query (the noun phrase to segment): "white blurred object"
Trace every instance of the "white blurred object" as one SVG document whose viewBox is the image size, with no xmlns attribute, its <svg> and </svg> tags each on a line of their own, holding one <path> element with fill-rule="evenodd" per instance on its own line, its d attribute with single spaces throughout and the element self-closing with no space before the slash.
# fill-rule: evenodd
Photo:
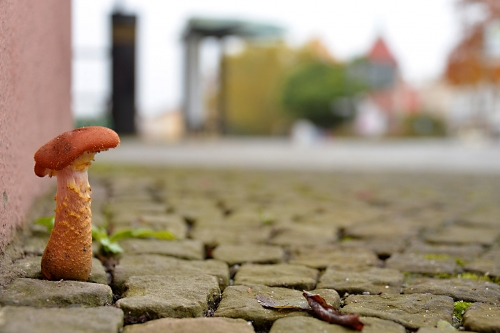
<svg viewBox="0 0 500 333">
<path fill-rule="evenodd" d="M 182 138 L 185 132 L 185 126 L 183 116 L 180 111 L 170 111 L 156 117 L 142 119 L 140 129 L 141 136 L 146 140 L 155 141 L 176 141 Z"/>
<path fill-rule="evenodd" d="M 291 138 L 293 143 L 297 145 L 305 146 L 312 145 L 318 138 L 318 130 L 314 124 L 308 120 L 300 119 L 295 122 L 292 127 L 291 132 Z"/>
<path fill-rule="evenodd" d="M 358 106 L 358 111 L 355 120 L 355 129 L 357 134 L 361 136 L 370 137 L 379 137 L 386 133 L 387 129 L 387 117 L 378 106 L 369 99 L 364 99 Z"/>
</svg>

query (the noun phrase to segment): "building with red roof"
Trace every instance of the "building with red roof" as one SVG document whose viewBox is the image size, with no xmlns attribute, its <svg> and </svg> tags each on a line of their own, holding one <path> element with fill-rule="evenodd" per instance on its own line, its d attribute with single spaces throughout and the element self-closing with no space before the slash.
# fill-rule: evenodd
<svg viewBox="0 0 500 333">
<path fill-rule="evenodd" d="M 355 120 L 355 127 L 358 134 L 367 136 L 378 135 L 376 136 L 397 132 L 401 118 L 406 115 L 417 113 L 420 109 L 420 100 L 417 92 L 409 83 L 405 82 L 401 74 L 396 57 L 390 49 L 383 37 L 379 36 L 366 54 L 364 61 L 354 69 L 354 75 L 361 79 L 368 84 L 369 90 L 363 102 L 359 104 L 357 116 Z M 378 130 L 369 131 L 372 126 L 368 124 L 366 119 L 372 119 L 369 121 L 380 124 L 372 127 Z M 384 128 L 383 132 L 380 128 Z"/>
</svg>

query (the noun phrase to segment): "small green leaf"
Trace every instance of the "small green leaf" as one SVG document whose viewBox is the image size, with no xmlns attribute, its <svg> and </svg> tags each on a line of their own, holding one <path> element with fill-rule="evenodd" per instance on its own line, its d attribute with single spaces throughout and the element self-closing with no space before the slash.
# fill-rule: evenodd
<svg viewBox="0 0 500 333">
<path fill-rule="evenodd" d="M 103 239 L 107 239 L 108 237 L 106 230 L 104 228 L 100 228 L 94 225 L 92 225 L 92 238 L 97 241 L 101 241 Z"/>
<path fill-rule="evenodd" d="M 113 242 L 109 240 L 109 238 L 105 237 L 107 238 L 104 238 L 99 241 L 104 251 L 104 252 L 108 252 L 116 254 L 118 253 L 122 253 L 124 251 L 123 250 L 120 245 L 116 242 Z"/>
<path fill-rule="evenodd" d="M 113 234 L 109 236 L 110 240 L 114 242 L 117 242 L 123 239 L 130 238 L 134 237 L 132 235 L 132 233 L 133 229 L 125 229 L 113 233 Z"/>
<path fill-rule="evenodd" d="M 45 217 L 42 217 L 34 221 L 36 222 L 33 223 L 40 225 L 45 226 L 47 230 L 47 232 L 51 232 L 54 226 L 54 222 L 55 218 L 54 216 L 49 216 Z"/>
<path fill-rule="evenodd" d="M 135 229 L 132 234 L 134 238 L 146 238 L 150 237 L 158 239 L 169 240 L 174 240 L 177 238 L 170 232 L 165 230 L 157 231 L 146 229 Z"/>
<path fill-rule="evenodd" d="M 149 229 L 138 228 L 136 229 L 125 229 L 114 233 L 109 237 L 110 241 L 115 242 L 128 238 L 150 238 L 148 237 L 167 240 L 173 240 L 177 238 L 170 232 L 165 230 L 160 231 L 156 231 Z"/>
</svg>

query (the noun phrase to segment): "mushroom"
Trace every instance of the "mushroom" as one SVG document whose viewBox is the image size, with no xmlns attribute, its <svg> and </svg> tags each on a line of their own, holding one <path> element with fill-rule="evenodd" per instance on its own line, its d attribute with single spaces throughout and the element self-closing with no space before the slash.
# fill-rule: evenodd
<svg viewBox="0 0 500 333">
<path fill-rule="evenodd" d="M 50 176 L 57 176 L 57 187 L 55 217 L 54 227 L 42 257 L 41 270 L 44 277 L 50 280 L 57 280 L 61 279 L 87 281 L 90 275 L 92 267 L 92 233 L 90 199 L 91 189 L 88 182 L 87 171 L 96 153 L 115 147 L 120 143 L 117 133 L 110 129 L 98 126 L 89 126 L 66 132 L 51 140 L 38 149 L 34 156 L 35 161 L 34 172 L 38 177 Z"/>
</svg>

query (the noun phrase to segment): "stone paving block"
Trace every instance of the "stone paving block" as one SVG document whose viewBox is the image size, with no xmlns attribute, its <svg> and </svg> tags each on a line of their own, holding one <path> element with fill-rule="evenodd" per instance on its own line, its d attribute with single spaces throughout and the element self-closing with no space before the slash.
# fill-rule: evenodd
<svg viewBox="0 0 500 333">
<path fill-rule="evenodd" d="M 154 215 L 145 213 L 140 214 L 138 213 L 134 214 L 120 213 L 120 215 L 113 218 L 113 224 L 115 232 L 125 229 L 145 228 L 155 230 L 155 231 L 166 230 L 172 233 L 177 239 L 182 240 L 186 238 L 188 230 L 188 225 L 181 216 L 172 214 L 158 214 Z"/>
<path fill-rule="evenodd" d="M 172 318 L 161 318 L 163 319 L 153 320 L 142 324 L 138 324 L 125 326 L 123 333 L 163 333 L 167 332 L 172 333 L 184 333 L 188 332 L 205 333 L 254 333 L 253 326 L 248 322 L 242 319 L 222 318 L 186 318 L 182 319 Z"/>
<path fill-rule="evenodd" d="M 380 258 L 389 258 L 392 254 L 401 252 L 407 247 L 408 240 L 404 238 L 394 237 L 391 238 L 387 237 L 373 237 L 375 238 L 357 239 L 349 239 L 343 240 L 341 244 L 345 247 L 358 248 L 365 248 L 371 250 L 377 254 Z"/>
<path fill-rule="evenodd" d="M 330 289 L 335 289 L 340 295 L 349 294 L 360 294 L 367 293 L 374 294 L 385 293 L 400 294 L 404 280 L 404 275 L 398 270 L 374 267 L 350 267 L 345 268 L 341 266 L 329 266 L 324 274 L 320 277 L 317 288 Z"/>
<path fill-rule="evenodd" d="M 456 301 L 462 300 L 468 302 L 481 302 L 495 304 L 500 304 L 500 285 L 494 283 L 478 280 L 456 278 L 452 279 L 417 278 L 411 281 L 403 290 L 404 294 L 423 293 L 429 293 L 437 295 L 443 295 L 452 297 Z"/>
<path fill-rule="evenodd" d="M 469 245 L 464 245 L 432 244 L 426 243 L 419 241 L 415 241 L 404 251 L 407 253 L 411 253 L 433 255 L 439 255 L 448 256 L 452 259 L 459 259 L 465 262 L 469 262 L 478 257 L 484 252 L 484 248 L 480 245 L 475 244 Z"/>
<path fill-rule="evenodd" d="M 227 244 L 220 244 L 212 253 L 213 258 L 219 260 L 226 262 L 230 266 L 237 264 L 249 263 L 270 264 L 283 262 L 285 256 L 285 252 L 281 247 L 268 245 L 263 245 L 245 244 L 241 245 Z"/>
<path fill-rule="evenodd" d="M 208 218 L 213 219 L 218 219 L 222 218 L 221 210 L 216 206 L 215 201 L 205 199 L 197 198 L 189 198 L 169 197 L 167 200 L 168 205 L 169 205 L 175 214 L 181 216 L 192 223 Z"/>
<path fill-rule="evenodd" d="M 306 266 L 320 269 L 324 269 L 330 265 L 334 265 L 346 267 L 376 266 L 379 260 L 376 254 L 371 250 L 363 248 L 354 248 L 346 246 L 339 246 L 334 245 L 330 246 L 326 246 L 309 248 L 299 248 L 292 251 L 291 258 L 288 263 L 307 265 Z"/>
<path fill-rule="evenodd" d="M 268 333 L 297 333 L 310 332 L 333 333 L 349 333 L 356 332 L 351 329 L 335 324 L 330 324 L 324 321 L 310 317 L 289 317 L 276 320 Z M 377 318 L 361 317 L 360 320 L 365 325 L 362 332 L 367 333 L 407 333 L 404 327 L 394 322 Z"/>
<path fill-rule="evenodd" d="M 269 329 L 274 321 L 280 318 L 295 316 L 311 316 L 305 311 L 299 311 L 291 309 L 276 310 L 263 308 L 256 299 L 256 295 L 258 294 L 273 298 L 277 300 L 284 300 L 288 304 L 303 307 L 308 307 L 306 299 L 302 295 L 302 291 L 284 288 L 280 288 L 255 285 L 249 286 L 240 285 L 227 287 L 224 291 L 218 308 L 215 313 L 215 317 L 241 318 L 251 322 L 257 331 Z M 321 289 L 310 291 L 321 295 L 328 303 L 337 308 L 340 306 L 340 296 L 333 290 Z"/>
<path fill-rule="evenodd" d="M 314 246 L 331 244 L 338 240 L 338 233 L 337 228 L 331 227 L 315 226 L 296 224 L 291 224 L 276 227 L 274 230 L 269 243 L 273 245 L 293 247 L 294 246 Z"/>
<path fill-rule="evenodd" d="M 487 304 L 479 303 L 474 303 L 467 309 L 463 317 L 464 321 L 463 322 L 465 329 L 477 332 L 486 333 L 495 333 L 500 332 L 500 307 Z"/>
<path fill-rule="evenodd" d="M 51 236 L 47 233 L 46 235 L 41 235 L 33 236 L 27 239 L 24 243 L 23 250 L 25 254 L 26 255 L 30 255 L 41 256 L 48 242 L 49 236 Z"/>
<path fill-rule="evenodd" d="M 406 253 L 402 254 L 396 253 L 386 260 L 386 267 L 396 269 L 402 272 L 426 274 L 454 274 L 459 270 L 455 260 L 446 258 L 436 257 L 437 258 L 431 257 L 421 254 Z"/>
<path fill-rule="evenodd" d="M 341 205 L 335 206 L 328 205 L 327 209 L 321 209 L 320 211 L 312 212 L 303 216 L 300 220 L 303 224 L 322 226 L 327 226 L 339 228 L 345 228 L 357 225 L 365 221 L 370 220 L 380 215 L 381 213 L 378 209 L 364 205 L 353 205 L 352 202 L 347 202 Z M 304 211 L 303 204 L 300 199 L 295 206 L 302 208 L 298 211 Z"/>
<path fill-rule="evenodd" d="M 104 211 L 105 204 L 101 203 L 101 205 L 100 205 L 99 201 L 94 198 L 94 189 L 92 186 L 92 219 L 91 221 L 94 226 L 102 227 L 108 224 L 108 219 L 105 214 L 101 212 Z M 99 207 L 99 206 L 103 206 L 102 210 L 95 207 Z"/>
<path fill-rule="evenodd" d="M 500 214 L 500 210 L 496 204 L 496 203 L 489 207 L 480 206 L 473 209 L 460 216 L 461 220 L 460 223 L 466 225 L 480 227 L 498 227 L 499 218 Z M 484 199 L 483 203 L 487 201 Z"/>
<path fill-rule="evenodd" d="M 117 223 L 130 222 L 130 218 L 146 214 L 149 215 L 161 215 L 167 213 L 166 205 L 162 203 L 153 202 L 151 197 L 145 196 L 141 201 L 133 197 L 132 200 L 120 201 L 116 200 L 110 201 L 107 207 L 108 212 L 111 216 L 113 223 Z"/>
<path fill-rule="evenodd" d="M 411 223 L 406 223 L 406 219 L 389 219 L 385 220 L 365 223 L 348 227 L 344 231 L 344 236 L 348 237 L 352 237 L 356 239 L 385 238 L 398 238 L 405 239 L 416 236 L 420 230 Z"/>
<path fill-rule="evenodd" d="M 300 290 L 310 290 L 315 288 L 319 272 L 317 269 L 310 268 L 302 265 L 285 264 L 259 265 L 255 264 L 245 264 L 239 268 L 234 278 L 234 285 L 251 285 L 256 284 L 265 285 L 271 287 L 282 287 Z"/>
<path fill-rule="evenodd" d="M 426 241 L 431 243 L 448 244 L 465 244 L 469 245 L 474 244 L 478 244 L 488 246 L 492 245 L 500 235 L 500 228 L 494 228 L 468 227 L 462 226 L 452 225 L 427 234 L 425 237 Z"/>
<path fill-rule="evenodd" d="M 153 319 L 168 317 L 184 318 L 189 317 L 200 317 L 208 315 L 210 311 L 214 312 L 215 304 L 220 300 L 221 294 L 218 283 L 217 278 L 210 275 L 200 274 L 195 276 L 187 275 L 182 276 L 176 275 L 157 275 L 133 276 L 126 280 L 124 287 L 125 289 L 124 298 L 119 299 L 116 303 L 116 306 L 122 309 L 125 315 L 125 321 L 131 323 L 135 323 Z"/>
<path fill-rule="evenodd" d="M 387 294 L 381 295 L 354 295 L 350 296 L 345 299 L 345 305 L 341 310 L 342 313 L 355 313 L 361 316 L 375 317 L 393 321 L 402 325 L 407 328 L 415 330 L 421 327 L 432 326 L 436 326 L 439 320 L 444 320 L 451 323 L 454 307 L 454 303 L 452 297 L 427 294 L 395 295 Z"/>
<path fill-rule="evenodd" d="M 497 259 L 500 258 L 500 247 L 494 247 L 482 255 L 482 256 L 467 264 L 464 269 L 469 272 L 475 273 L 477 274 L 490 276 L 496 278 L 500 278 L 500 260 Z"/>
<path fill-rule="evenodd" d="M 492 276 L 490 277 L 500 278 L 500 262 L 497 258 L 497 260 L 479 258 L 464 266 L 465 271 L 481 275 Z"/>
<path fill-rule="evenodd" d="M 165 255 L 188 260 L 203 260 L 205 257 L 205 252 L 204 245 L 202 242 L 195 240 L 169 240 L 147 239 L 127 239 L 120 241 L 120 245 L 123 249 L 126 255 L 149 254 Z"/>
<path fill-rule="evenodd" d="M 483 253 L 480 257 L 480 258 L 485 259 L 489 259 L 494 260 L 499 258 L 500 256 L 500 243 L 498 243 L 493 246 L 487 251 Z"/>
<path fill-rule="evenodd" d="M 221 244 L 233 244 L 237 245 L 244 244 L 264 244 L 269 238 L 271 234 L 271 226 L 257 226 L 220 225 L 216 227 L 213 225 L 195 225 L 190 234 L 192 239 L 201 240 L 206 246 L 215 247 Z"/>
<path fill-rule="evenodd" d="M 279 217 L 275 214 L 269 212 L 269 209 L 263 210 L 257 207 L 252 207 L 252 205 L 247 202 L 247 207 L 242 207 L 235 211 L 225 218 L 218 220 L 219 224 L 229 225 L 250 226 L 256 227 L 264 225 L 274 225 Z M 206 224 L 206 222 L 200 221 L 201 224 Z"/>
<path fill-rule="evenodd" d="M 80 308 L 37 308 L 21 306 L 17 307 L 7 306 L 0 309 L 0 332 L 5 333 L 19 333 L 24 332 L 49 333 L 60 332 L 83 333 L 119 333 L 123 325 L 123 312 L 119 309 L 112 307 Z"/>
<path fill-rule="evenodd" d="M 63 307 L 76 304 L 94 307 L 112 304 L 112 293 L 111 288 L 107 285 L 93 283 L 74 281 L 50 281 L 24 278 L 20 278 L 13 281 L 0 296 L 0 304 L 5 305 L 43 307 Z"/>
<path fill-rule="evenodd" d="M 229 269 L 226 263 L 216 260 L 206 260 L 202 261 L 194 260 L 186 260 L 170 257 L 158 255 L 127 255 L 122 258 L 119 264 L 115 267 L 113 283 L 113 289 L 121 293 L 123 285 L 128 278 L 132 276 L 157 275 L 180 275 L 178 276 L 207 274 L 215 276 L 218 278 L 219 285 L 222 291 L 229 283 Z"/>
<path fill-rule="evenodd" d="M 21 277 L 25 278 L 38 279 L 44 279 L 44 278 L 41 272 L 41 256 L 37 256 L 33 257 L 28 257 L 21 259 L 17 260 L 12 266 L 21 270 Z M 92 258 L 92 270 L 88 282 L 103 284 L 108 285 L 107 276 L 104 268 L 101 262 L 96 258 Z"/>
<path fill-rule="evenodd" d="M 453 326 L 449 323 L 444 321 L 439 321 L 437 325 L 437 327 L 423 327 L 418 329 L 417 333 L 447 333 L 445 332 L 451 333 L 455 332 L 455 333 L 459 331 Z M 470 331 L 465 331 L 461 329 L 460 328 L 460 332 L 469 333 L 475 333 Z"/>
</svg>

